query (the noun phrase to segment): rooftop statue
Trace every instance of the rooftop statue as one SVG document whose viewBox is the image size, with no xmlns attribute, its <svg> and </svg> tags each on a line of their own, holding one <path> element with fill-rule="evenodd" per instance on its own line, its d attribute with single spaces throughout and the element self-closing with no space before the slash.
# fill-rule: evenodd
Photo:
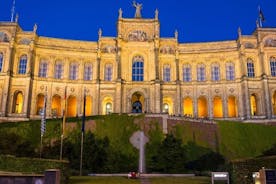
<svg viewBox="0 0 276 184">
<path fill-rule="evenodd" d="M 135 14 L 135 18 L 141 18 L 141 14 L 142 4 L 137 3 L 134 1 L 133 0 L 133 5 L 136 9 Z"/>
</svg>

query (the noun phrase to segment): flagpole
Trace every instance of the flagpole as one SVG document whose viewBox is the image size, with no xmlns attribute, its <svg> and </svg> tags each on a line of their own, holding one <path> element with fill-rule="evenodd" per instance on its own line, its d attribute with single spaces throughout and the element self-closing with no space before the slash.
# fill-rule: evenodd
<svg viewBox="0 0 276 184">
<path fill-rule="evenodd" d="M 42 157 L 42 143 L 43 135 L 41 135 L 40 142 L 40 160 Z"/>
<path fill-rule="evenodd" d="M 40 159 L 42 156 L 43 140 L 43 136 L 46 130 L 46 116 L 47 100 L 47 87 L 46 85 L 46 89 L 44 97 L 44 105 L 43 110 L 41 116 L 41 130 L 40 145 Z"/>
<path fill-rule="evenodd" d="M 63 117 L 62 125 L 61 130 L 62 131 L 61 134 L 61 138 L 60 153 L 60 160 L 62 160 L 63 154 L 63 143 L 65 128 L 66 117 L 67 109 L 67 85 L 65 88 L 65 96 L 64 100 L 65 100 L 64 104 Z"/>
<path fill-rule="evenodd" d="M 11 11 L 11 22 L 15 21 L 12 19 L 14 19 L 15 9 L 15 0 L 13 0 L 13 3 Z"/>
<path fill-rule="evenodd" d="M 86 111 L 85 113 L 86 109 L 86 88 L 84 88 L 84 95 L 83 110 L 82 122 L 81 135 L 81 148 L 80 163 L 80 176 L 82 176 L 83 156 L 83 144 L 84 140 L 85 124 L 85 117 Z"/>
</svg>

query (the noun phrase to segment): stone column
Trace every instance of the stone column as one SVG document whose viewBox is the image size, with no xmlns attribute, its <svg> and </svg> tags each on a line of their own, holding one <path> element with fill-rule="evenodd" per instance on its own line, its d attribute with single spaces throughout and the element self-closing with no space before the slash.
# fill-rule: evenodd
<svg viewBox="0 0 276 184">
<path fill-rule="evenodd" d="M 227 92 L 225 90 L 223 97 L 222 96 L 223 103 L 222 101 L 223 105 L 223 118 L 228 118 L 229 117 L 228 112 L 228 103 L 227 94 L 226 96 Z"/>
<path fill-rule="evenodd" d="M 154 50 L 155 56 L 155 75 L 156 73 L 155 78 L 157 80 L 159 80 L 159 58 L 158 60 L 159 52 L 159 48 L 155 48 Z"/>
<path fill-rule="evenodd" d="M 155 106 L 154 113 L 161 113 L 161 105 L 162 101 L 161 96 L 161 91 L 160 91 L 161 89 L 160 82 L 156 82 L 155 85 Z"/>
</svg>

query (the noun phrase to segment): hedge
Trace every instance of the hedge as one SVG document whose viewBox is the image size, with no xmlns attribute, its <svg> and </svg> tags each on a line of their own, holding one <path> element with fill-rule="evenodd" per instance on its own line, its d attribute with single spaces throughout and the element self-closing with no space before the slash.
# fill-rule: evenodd
<svg viewBox="0 0 276 184">
<path fill-rule="evenodd" d="M 61 182 L 66 184 L 68 180 L 70 175 L 69 170 L 69 162 L 67 161 L 61 160 L 63 161 L 57 160 L 42 159 L 36 158 L 21 158 L 8 155 L 0 155 L 0 169 L 1 171 L 14 172 L 20 172 L 28 174 L 32 173 L 37 174 L 43 174 L 45 170 L 52 169 L 60 169 L 61 171 Z"/>
<path fill-rule="evenodd" d="M 268 169 L 276 169 L 276 156 L 271 156 L 267 157 L 261 157 L 257 158 L 247 159 L 234 160 L 230 162 L 229 166 L 229 170 L 231 173 L 231 177 L 232 183 L 236 183 L 249 184 L 253 183 L 253 179 L 252 176 L 253 172 L 257 172 L 264 167 Z"/>
</svg>

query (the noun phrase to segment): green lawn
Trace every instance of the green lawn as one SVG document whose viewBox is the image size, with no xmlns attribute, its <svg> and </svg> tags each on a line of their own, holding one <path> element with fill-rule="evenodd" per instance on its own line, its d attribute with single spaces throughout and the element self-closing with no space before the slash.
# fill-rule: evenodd
<svg viewBox="0 0 276 184">
<path fill-rule="evenodd" d="M 128 179 L 125 177 L 95 177 L 85 176 L 81 177 L 77 176 L 73 176 L 75 177 L 70 177 L 70 181 L 69 184 L 139 184 L 141 183 L 139 179 Z M 210 182 L 210 178 L 206 177 L 163 177 L 161 178 L 151 178 L 147 179 L 149 180 L 151 184 L 209 184 Z"/>
</svg>

